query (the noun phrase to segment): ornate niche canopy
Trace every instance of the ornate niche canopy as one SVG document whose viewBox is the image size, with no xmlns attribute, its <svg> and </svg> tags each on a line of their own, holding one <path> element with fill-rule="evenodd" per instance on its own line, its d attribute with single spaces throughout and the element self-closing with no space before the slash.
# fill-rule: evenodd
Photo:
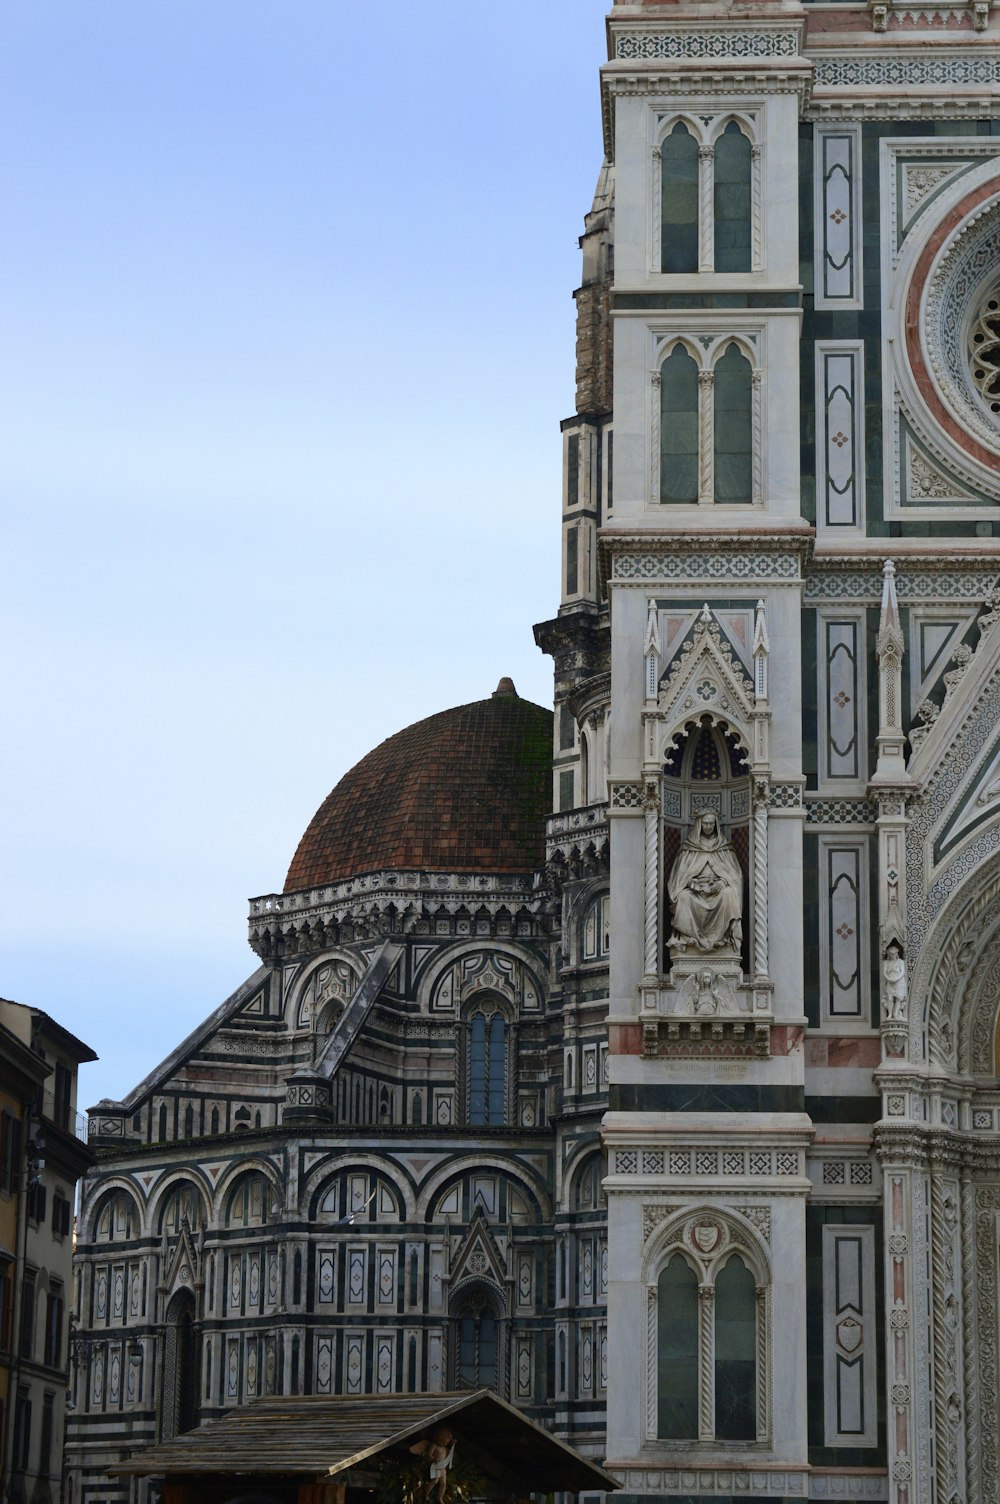
<svg viewBox="0 0 1000 1504">
<path fill-rule="evenodd" d="M 770 984 L 767 978 L 767 774 L 768 768 L 767 637 L 763 603 L 745 614 L 744 643 L 734 643 L 707 603 L 698 614 L 661 675 L 658 617 L 652 601 L 645 646 L 646 694 L 643 725 L 646 836 L 645 973 L 642 992 L 643 1046 L 645 1054 L 754 1056 L 769 1054 Z"/>
</svg>

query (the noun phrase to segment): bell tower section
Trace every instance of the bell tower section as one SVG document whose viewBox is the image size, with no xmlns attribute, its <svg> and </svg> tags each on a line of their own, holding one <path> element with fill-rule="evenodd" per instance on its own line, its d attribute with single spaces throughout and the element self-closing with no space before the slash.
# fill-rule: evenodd
<svg viewBox="0 0 1000 1504">
<path fill-rule="evenodd" d="M 801 301 L 797 236 L 798 121 L 809 68 L 802 53 L 804 11 L 761 1 L 734 12 L 728 5 L 615 5 L 609 18 L 610 59 L 602 73 L 606 150 L 615 180 L 615 261 L 609 303 L 613 333 L 614 511 L 600 531 L 600 558 L 610 610 L 611 661 L 607 756 L 611 868 L 608 1161 L 609 1247 L 609 1461 L 636 1495 L 718 1494 L 720 1468 L 740 1493 L 755 1467 L 789 1480 L 807 1465 L 805 1215 L 810 1121 L 804 1110 L 802 673 L 800 620 L 804 570 L 813 530 L 801 517 L 799 438 Z"/>
</svg>

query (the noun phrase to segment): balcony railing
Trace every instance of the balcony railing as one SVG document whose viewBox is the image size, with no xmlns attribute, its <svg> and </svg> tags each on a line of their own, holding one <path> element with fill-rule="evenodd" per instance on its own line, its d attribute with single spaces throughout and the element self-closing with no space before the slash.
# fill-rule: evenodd
<svg viewBox="0 0 1000 1504">
<path fill-rule="evenodd" d="M 86 1116 L 75 1111 L 62 1099 L 57 1099 L 53 1090 L 44 1090 L 41 1094 L 40 1111 L 43 1118 L 53 1123 L 65 1132 L 86 1143 L 89 1137 Z"/>
</svg>

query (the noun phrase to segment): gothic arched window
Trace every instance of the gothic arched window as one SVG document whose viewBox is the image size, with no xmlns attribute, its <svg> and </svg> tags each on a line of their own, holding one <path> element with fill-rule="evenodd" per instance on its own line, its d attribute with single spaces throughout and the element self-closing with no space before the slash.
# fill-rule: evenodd
<svg viewBox="0 0 1000 1504">
<path fill-rule="evenodd" d="M 502 1126 L 508 1121 L 509 1033 L 507 1022 L 498 1008 L 478 1007 L 466 1018 L 467 1038 L 467 1122 L 473 1126 Z"/>
<path fill-rule="evenodd" d="M 658 458 L 658 476 L 653 472 L 661 504 L 737 505 L 760 504 L 763 488 L 762 463 L 754 463 L 763 443 L 761 404 L 755 385 L 759 375 L 735 339 L 723 336 L 706 356 L 678 341 L 664 344 L 658 375 L 659 393 L 652 406 L 653 452 Z"/>
<path fill-rule="evenodd" d="M 660 225 L 659 269 L 663 274 L 718 273 L 747 273 L 759 269 L 760 209 L 754 186 L 759 177 L 758 149 L 753 145 L 753 121 L 700 116 L 666 122 L 655 152 L 659 160 L 659 177 L 654 189 Z"/>
<path fill-rule="evenodd" d="M 268 1183 L 264 1175 L 259 1172 L 250 1172 L 240 1179 L 230 1195 L 228 1209 L 227 1221 L 229 1226 L 255 1227 L 264 1225 L 267 1221 L 268 1207 Z"/>
<path fill-rule="evenodd" d="M 765 1320 L 764 1292 L 745 1258 L 736 1251 L 699 1273 L 688 1254 L 678 1249 L 669 1254 L 656 1280 L 656 1436 L 664 1441 L 758 1441 L 758 1418 L 765 1412 L 760 1403 L 760 1389 L 767 1377 L 758 1371 L 759 1323 Z"/>
<path fill-rule="evenodd" d="M 731 343 L 714 367 L 714 500 L 718 503 L 749 503 L 752 498 L 752 373 L 750 364 L 735 343 Z"/>
<path fill-rule="evenodd" d="M 610 949 L 610 899 L 608 894 L 603 894 L 594 899 L 585 911 L 582 928 L 582 940 L 581 951 L 583 960 L 590 961 L 607 957 Z"/>
<path fill-rule="evenodd" d="M 713 155 L 714 175 L 713 205 L 714 209 L 714 269 L 717 273 L 734 272 L 747 272 L 751 270 L 751 172 L 752 168 L 751 143 L 735 121 L 731 121 L 715 142 Z"/>
<path fill-rule="evenodd" d="M 715 1436 L 722 1440 L 752 1440 L 756 1438 L 756 1290 L 754 1276 L 740 1257 L 734 1254 L 718 1273 L 715 1284 Z"/>
<path fill-rule="evenodd" d="M 172 1236 L 180 1232 L 185 1223 L 191 1231 L 195 1231 L 203 1222 L 203 1205 L 201 1195 L 194 1185 L 187 1181 L 178 1183 L 171 1188 L 161 1206 L 158 1231 Z"/>
<path fill-rule="evenodd" d="M 663 362 L 660 377 L 660 498 L 663 502 L 696 504 L 699 494 L 699 389 L 697 364 L 682 344 L 677 344 Z"/>
<path fill-rule="evenodd" d="M 659 1276 L 657 1289 L 658 1301 L 658 1436 L 669 1440 L 697 1439 L 699 1432 L 698 1401 L 698 1279 L 694 1270 L 680 1252 L 673 1255 Z"/>
<path fill-rule="evenodd" d="M 662 181 L 661 200 L 661 270 L 665 273 L 697 272 L 699 251 L 698 238 L 698 143 L 685 124 L 677 122 L 661 144 Z"/>
<path fill-rule="evenodd" d="M 94 1240 L 101 1243 L 117 1243 L 130 1240 L 135 1236 L 138 1226 L 138 1212 L 132 1197 L 120 1191 L 111 1193 L 102 1203 L 96 1217 L 94 1228 Z"/>
<path fill-rule="evenodd" d="M 500 1324 L 496 1309 L 486 1296 L 468 1299 L 460 1308 L 456 1318 L 456 1374 L 459 1388 L 487 1388 L 500 1392 Z"/>
</svg>

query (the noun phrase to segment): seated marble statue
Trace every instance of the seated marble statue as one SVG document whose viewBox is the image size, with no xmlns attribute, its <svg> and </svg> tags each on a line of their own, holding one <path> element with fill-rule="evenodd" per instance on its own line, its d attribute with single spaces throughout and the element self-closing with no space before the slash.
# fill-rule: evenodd
<svg viewBox="0 0 1000 1504">
<path fill-rule="evenodd" d="M 697 814 L 673 864 L 668 883 L 668 894 L 673 908 L 671 946 L 678 950 L 709 952 L 727 951 L 739 953 L 742 942 L 743 876 L 732 844 L 723 834 L 716 814 L 710 810 L 701 810 Z"/>
</svg>

